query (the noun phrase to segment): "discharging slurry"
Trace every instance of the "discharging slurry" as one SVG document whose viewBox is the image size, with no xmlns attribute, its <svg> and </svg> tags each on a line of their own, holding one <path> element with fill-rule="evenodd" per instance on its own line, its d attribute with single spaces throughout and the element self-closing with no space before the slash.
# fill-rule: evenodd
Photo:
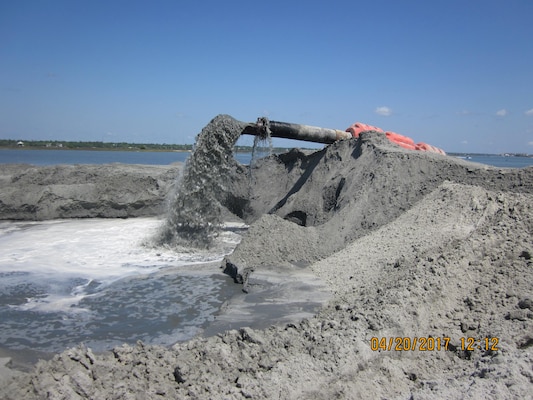
<svg viewBox="0 0 533 400">
<path fill-rule="evenodd" d="M 233 147 L 240 136 L 244 127 L 242 123 L 226 115 L 218 115 L 201 132 L 197 138 L 194 151 L 186 163 L 185 171 L 174 196 L 170 201 L 167 219 L 165 223 L 155 240 L 157 245 L 179 245 L 201 247 L 208 247 L 219 230 L 222 224 L 221 199 L 226 193 L 231 168 L 236 162 L 233 156 Z"/>
</svg>

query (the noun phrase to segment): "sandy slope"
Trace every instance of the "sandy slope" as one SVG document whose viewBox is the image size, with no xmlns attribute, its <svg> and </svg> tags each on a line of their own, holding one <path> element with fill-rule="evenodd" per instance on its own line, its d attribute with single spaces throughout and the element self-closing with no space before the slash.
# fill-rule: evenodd
<svg viewBox="0 0 533 400">
<path fill-rule="evenodd" d="M 530 398 L 533 381 L 533 240 L 533 169 L 505 171 L 466 163 L 446 157 L 402 151 L 378 139 L 364 138 L 359 142 L 338 143 L 312 155 L 294 154 L 264 162 L 252 175 L 260 183 L 250 186 L 250 201 L 239 210 L 244 218 L 255 221 L 234 254 L 225 260 L 246 278 L 265 268 L 282 272 L 299 268 L 323 278 L 334 295 L 327 305 L 314 317 L 261 330 L 245 328 L 176 345 L 171 349 L 142 345 L 118 347 L 110 354 L 97 355 L 82 347 L 66 351 L 50 361 L 38 363 L 35 371 L 10 381 L 0 389 L 0 397 L 18 399 L 23 398 L 78 399 L 235 398 L 328 399 L 332 398 L 465 399 L 489 398 L 506 399 Z M 407 351 L 394 350 L 372 351 L 372 338 L 451 338 L 446 350 L 420 351 L 420 347 Z M 498 338 L 497 350 L 461 350 L 461 338 Z M 235 184 L 235 192 L 245 189 Z"/>
<path fill-rule="evenodd" d="M 40 167 L 22 164 L 0 164 L 0 219 L 27 220 L 43 220 L 59 218 L 85 218 L 92 217 L 117 218 L 159 215 L 164 211 L 164 201 L 166 193 L 170 190 L 182 166 L 178 164 L 171 166 L 117 164 L 102 165 L 59 165 Z"/>
</svg>

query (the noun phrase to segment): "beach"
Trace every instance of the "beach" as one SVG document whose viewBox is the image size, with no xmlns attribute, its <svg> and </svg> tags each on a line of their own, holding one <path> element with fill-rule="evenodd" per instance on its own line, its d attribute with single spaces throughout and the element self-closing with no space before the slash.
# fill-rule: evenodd
<svg viewBox="0 0 533 400">
<path fill-rule="evenodd" d="M 364 134 L 358 139 L 340 141 L 314 152 L 295 150 L 256 161 L 250 168 L 232 162 L 224 168 L 225 178 L 216 197 L 223 219 L 243 222 L 249 226 L 235 250 L 224 258 L 219 267 L 244 289 L 219 312 L 222 325 L 242 314 L 241 305 L 262 295 L 262 301 L 275 309 L 278 300 L 287 297 L 304 311 L 310 300 L 299 282 L 309 284 L 308 293 L 325 293 L 318 311 L 252 328 L 244 322 L 234 329 L 221 330 L 167 347 L 141 343 L 118 346 L 109 352 L 97 353 L 82 345 L 65 351 L 25 372 L 10 368 L 9 358 L 3 357 L 1 399 L 139 399 L 177 398 L 204 399 L 382 398 L 397 399 L 508 399 L 529 398 L 533 377 L 533 240 L 533 168 L 501 169 L 441 155 L 402 149 L 379 135 Z M 2 166 L 0 210 L 5 219 L 106 218 L 129 218 L 161 214 L 176 183 L 177 167 L 114 166 L 38 167 Z"/>
</svg>

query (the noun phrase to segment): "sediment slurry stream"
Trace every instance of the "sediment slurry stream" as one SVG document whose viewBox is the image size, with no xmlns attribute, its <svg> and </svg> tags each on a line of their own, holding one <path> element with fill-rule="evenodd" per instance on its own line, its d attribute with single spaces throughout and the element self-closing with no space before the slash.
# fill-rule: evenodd
<svg viewBox="0 0 533 400">
<path fill-rule="evenodd" d="M 229 116 L 225 115 L 218 115 L 208 124 L 197 137 L 194 150 L 187 161 L 183 175 L 178 185 L 175 193 L 169 202 L 167 219 L 156 240 L 156 245 L 178 245 L 202 247 L 208 247 L 216 234 L 220 231 L 223 221 L 222 205 L 223 199 L 228 191 L 228 186 L 237 164 L 233 156 L 233 148 L 245 125 Z"/>
<path fill-rule="evenodd" d="M 243 326 L 208 337 L 199 337 L 169 348 L 139 344 L 119 346 L 109 353 L 97 354 L 82 346 L 58 354 L 52 360 L 40 362 L 32 372 L 5 379 L 0 394 L 5 399 L 168 398 L 289 399 L 351 398 L 473 399 L 482 398 L 505 399 L 528 398 L 533 380 L 533 241 L 533 168 L 501 169 L 471 163 L 441 155 L 404 150 L 388 142 L 383 136 L 362 134 L 359 139 L 337 142 L 311 154 L 296 150 L 263 159 L 253 165 L 251 175 L 244 167 L 231 166 L 217 196 L 220 215 L 245 220 L 250 226 L 237 248 L 220 265 L 249 293 L 242 293 L 243 301 L 263 289 L 260 278 L 269 274 L 294 276 L 298 273 L 311 274 L 325 283 L 332 296 L 316 315 L 259 329 Z M 439 339 L 441 346 L 428 348 L 429 338 Z"/>
</svg>

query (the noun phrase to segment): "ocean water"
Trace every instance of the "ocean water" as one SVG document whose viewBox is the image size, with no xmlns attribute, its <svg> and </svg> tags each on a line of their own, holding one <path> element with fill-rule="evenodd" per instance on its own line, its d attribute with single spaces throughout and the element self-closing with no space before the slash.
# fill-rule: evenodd
<svg viewBox="0 0 533 400">
<path fill-rule="evenodd" d="M 190 155 L 190 152 L 162 152 L 106 151 L 62 150 L 39 150 L 17 149 L 0 149 L 0 164 L 13 163 L 25 163 L 42 166 L 46 165 L 69 164 L 99 164 L 112 163 L 116 162 L 130 164 L 168 165 L 177 162 L 185 162 Z M 499 167 L 512 168 L 521 168 L 533 165 L 533 157 L 523 157 L 492 155 L 472 155 L 458 157 L 470 161 Z M 252 157 L 252 153 L 235 153 L 234 156 L 236 160 L 245 165 L 249 164 Z"/>
<path fill-rule="evenodd" d="M 526 167 L 533 166 L 533 157 L 504 156 L 498 155 L 472 155 L 470 156 L 458 157 L 470 162 L 480 163 L 497 167 L 508 168 L 521 168 Z"/>
<path fill-rule="evenodd" d="M 99 151 L 77 150 L 54 150 L 4 149 L 0 149 L 0 164 L 15 163 L 24 163 L 42 166 L 46 165 L 69 164 L 98 164 L 117 163 L 136 164 L 159 165 L 168 165 L 177 162 L 185 162 L 191 153 L 174 151 L 168 152 L 128 151 Z M 251 153 L 236 153 L 234 156 L 236 160 L 243 164 L 249 164 L 251 159 Z"/>
<path fill-rule="evenodd" d="M 185 249 L 181 252 L 147 247 L 145 243 L 157 230 L 161 222 L 158 218 L 58 220 L 43 222 L 0 222 L 0 318 L 2 325 L 0 332 L 0 347 L 15 350 L 57 352 L 83 342 L 95 351 L 102 351 L 122 343 L 134 343 L 138 340 L 153 344 L 169 345 L 196 336 L 214 319 L 222 304 L 242 289 L 220 270 L 220 262 L 225 254 L 229 254 L 240 240 L 237 227 L 229 227 L 222 232 L 213 251 L 193 251 Z"/>
</svg>

